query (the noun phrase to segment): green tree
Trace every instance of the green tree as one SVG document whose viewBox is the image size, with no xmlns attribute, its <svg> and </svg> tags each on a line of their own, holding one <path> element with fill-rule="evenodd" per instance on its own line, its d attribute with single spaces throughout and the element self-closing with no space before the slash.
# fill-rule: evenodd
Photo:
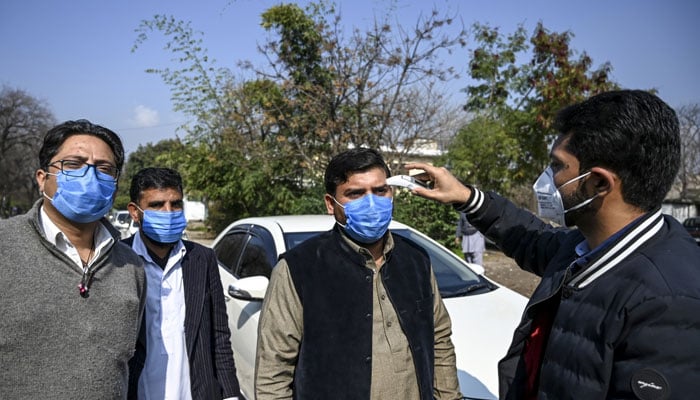
<svg viewBox="0 0 700 400">
<path fill-rule="evenodd" d="M 135 151 L 130 153 L 119 178 L 117 193 L 113 206 L 114 209 L 125 209 L 130 200 L 130 187 L 132 179 L 137 172 L 146 167 L 167 167 L 176 169 L 182 173 L 180 166 L 172 162 L 171 154 L 177 154 L 185 151 L 185 145 L 178 139 L 162 140 L 154 144 L 139 145 Z"/>
<path fill-rule="evenodd" d="M 584 52 L 579 55 L 570 46 L 571 32 L 550 32 L 540 22 L 529 39 L 522 25 L 506 37 L 496 28 L 480 24 L 474 25 L 477 48 L 473 51 L 469 65 L 471 77 L 478 83 L 466 89 L 467 97 L 465 109 L 475 116 L 474 120 L 462 129 L 450 150 L 450 159 L 457 170 L 477 183 L 508 193 L 524 184 L 529 184 L 541 171 L 548 162 L 548 148 L 557 133 L 552 131 L 553 117 L 560 108 L 618 86 L 608 78 L 613 67 L 607 62 L 592 70 L 592 59 Z M 478 166 L 476 160 L 464 156 L 481 158 Z M 489 151 L 489 146 L 495 146 L 495 151 Z"/>
<path fill-rule="evenodd" d="M 175 68 L 153 69 L 171 88 L 175 108 L 192 116 L 195 122 L 182 128 L 188 132 L 188 150 L 170 156 L 184 168 L 190 188 L 207 194 L 212 202 L 211 218 L 217 226 L 243 216 L 286 213 L 322 212 L 322 173 L 330 156 L 351 146 L 383 147 L 391 165 L 400 165 L 403 157 L 425 141 L 451 133 L 453 124 L 446 116 L 451 110 L 437 84 L 457 78 L 453 70 L 439 63 L 439 55 L 465 43 L 465 30 L 451 37 L 446 35 L 444 28 L 453 21 L 434 12 L 409 29 L 380 21 L 365 32 L 355 28 L 347 38 L 339 16 L 330 3 L 318 2 L 303 10 L 294 4 L 282 4 L 270 8 L 262 16 L 262 25 L 272 37 L 259 49 L 270 63 L 267 69 L 256 70 L 244 61 L 240 67 L 254 73 L 255 79 L 236 82 L 230 69 L 215 67 L 215 62 L 209 58 L 200 33 L 193 31 L 189 23 L 161 15 L 141 23 L 134 50 L 143 45 L 151 33 L 161 33 L 169 39 L 165 49 L 173 54 Z M 390 21 L 388 12 L 383 21 Z"/>
<path fill-rule="evenodd" d="M 346 38 L 341 17 L 329 3 L 312 3 L 305 11 L 292 3 L 272 7 L 263 14 L 263 27 L 276 35 L 260 48 L 270 62 L 269 69 L 254 70 L 257 76 L 276 85 L 265 99 L 277 99 L 259 107 L 267 121 L 272 122 L 290 151 L 297 155 L 312 176 L 320 176 L 329 156 L 352 146 L 366 146 L 385 149 L 390 163 L 400 164 L 403 157 L 429 139 L 443 138 L 450 127 L 444 115 L 451 110 L 443 93 L 437 87 L 437 83 L 457 78 L 455 71 L 439 62 L 439 56 L 465 43 L 467 33 L 463 30 L 452 36 L 446 36 L 444 28 L 453 23 L 452 19 L 434 12 L 419 21 L 409 29 L 389 23 L 388 14 L 366 31 L 354 28 Z"/>
<path fill-rule="evenodd" d="M 518 157 L 520 150 L 518 141 L 510 135 L 503 123 L 487 116 L 477 116 L 460 130 L 450 145 L 446 163 L 452 167 L 452 172 L 465 182 L 503 193 L 509 193 L 512 187 L 513 166 L 511 161 Z"/>
<path fill-rule="evenodd" d="M 451 249 L 461 255 L 461 249 L 455 247 L 454 240 L 456 225 L 459 215 L 452 207 L 447 207 L 439 203 L 416 196 L 403 189 L 394 190 L 394 211 L 393 216 L 395 220 L 402 222 L 418 229 L 425 234 L 439 242 L 444 246 Z"/>
</svg>

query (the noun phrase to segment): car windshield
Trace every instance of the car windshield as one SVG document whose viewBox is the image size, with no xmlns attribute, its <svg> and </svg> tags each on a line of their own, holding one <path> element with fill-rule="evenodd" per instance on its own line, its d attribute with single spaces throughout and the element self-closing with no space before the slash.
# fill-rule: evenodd
<svg viewBox="0 0 700 400">
<path fill-rule="evenodd" d="M 437 245 L 433 242 L 407 229 L 396 229 L 391 232 L 397 234 L 416 243 L 425 249 L 429 254 L 434 272 L 441 295 L 444 298 L 462 296 L 479 293 L 490 290 L 494 287 L 485 279 L 477 275 L 472 271 L 454 254 Z M 295 232 L 284 234 L 287 249 L 290 249 L 310 238 L 322 232 Z"/>
</svg>

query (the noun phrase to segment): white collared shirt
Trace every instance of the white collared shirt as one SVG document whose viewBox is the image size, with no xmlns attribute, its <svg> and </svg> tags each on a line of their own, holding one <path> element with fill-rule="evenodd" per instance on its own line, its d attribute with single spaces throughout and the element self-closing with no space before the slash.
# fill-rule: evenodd
<svg viewBox="0 0 700 400">
<path fill-rule="evenodd" d="M 42 205 L 40 208 L 40 224 L 48 241 L 57 247 L 57 249 L 64 253 L 82 269 L 85 270 L 77 250 L 64 233 L 55 225 L 46 212 Z M 93 254 L 88 263 L 87 269 L 98 259 L 103 252 L 107 252 L 111 247 L 115 241 L 107 228 L 99 221 L 94 234 L 94 249 Z"/>
<path fill-rule="evenodd" d="M 155 400 L 179 399 L 181 400 L 191 400 L 190 374 L 185 337 L 185 301 L 182 268 L 181 262 L 187 251 L 180 240 L 170 252 L 166 267 L 163 269 L 151 259 L 138 231 L 134 236 L 132 248 L 144 261 L 144 268 L 146 273 L 147 293 L 145 316 L 147 348 L 146 361 L 139 380 L 138 389 L 138 399 Z"/>
</svg>

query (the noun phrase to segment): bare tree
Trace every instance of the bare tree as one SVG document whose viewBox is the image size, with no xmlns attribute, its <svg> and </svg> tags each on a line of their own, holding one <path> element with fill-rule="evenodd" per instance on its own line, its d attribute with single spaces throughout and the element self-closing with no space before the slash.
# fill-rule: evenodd
<svg viewBox="0 0 700 400">
<path fill-rule="evenodd" d="M 13 208 L 21 210 L 28 208 L 37 197 L 38 192 L 34 176 L 37 166 L 38 155 L 43 134 L 56 123 L 52 113 L 44 102 L 35 98 L 24 91 L 3 86 L 0 92 L 0 217 L 6 217 L 12 213 Z"/>
<path fill-rule="evenodd" d="M 466 45 L 467 33 L 464 29 L 450 34 L 446 27 L 458 22 L 448 15 L 442 15 L 435 11 L 420 17 L 414 25 L 407 27 L 392 23 L 389 14 L 379 19 L 366 31 L 354 27 L 347 38 L 340 14 L 320 3 L 303 10 L 292 4 L 272 7 L 263 14 L 263 27 L 274 35 L 259 49 L 269 62 L 268 68 L 261 70 L 244 63 L 244 67 L 253 68 L 259 79 L 275 83 L 264 99 L 272 99 L 271 93 L 280 93 L 280 100 L 262 108 L 262 121 L 273 121 L 277 132 L 286 138 L 291 153 L 300 156 L 307 171 L 322 171 L 328 156 L 352 146 L 365 146 L 384 149 L 389 161 L 400 162 L 429 142 L 433 143 L 456 132 L 446 123 L 464 113 L 449 104 L 444 86 L 459 77 L 455 69 L 441 61 L 440 56 Z M 443 118 L 449 109 L 452 118 Z"/>
<path fill-rule="evenodd" d="M 680 184 L 680 198 L 686 200 L 694 200 L 698 202 L 699 198 L 691 199 L 691 189 L 695 188 L 696 196 L 700 194 L 698 188 L 700 185 L 700 104 L 692 104 L 684 106 L 677 110 L 680 123 L 681 135 L 681 164 L 677 178 Z"/>
</svg>

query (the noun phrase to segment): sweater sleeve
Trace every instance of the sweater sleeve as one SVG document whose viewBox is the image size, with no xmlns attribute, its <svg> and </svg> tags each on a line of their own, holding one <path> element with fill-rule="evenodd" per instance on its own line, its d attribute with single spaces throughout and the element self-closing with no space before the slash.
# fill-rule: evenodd
<svg viewBox="0 0 700 400">
<path fill-rule="evenodd" d="M 301 303 L 295 289 L 286 261 L 282 258 L 272 271 L 270 282 L 263 302 L 258 330 L 258 338 L 256 358 L 255 385 L 256 396 L 257 400 L 276 399 L 292 399 L 292 384 L 303 332 L 303 312 Z"/>
</svg>

